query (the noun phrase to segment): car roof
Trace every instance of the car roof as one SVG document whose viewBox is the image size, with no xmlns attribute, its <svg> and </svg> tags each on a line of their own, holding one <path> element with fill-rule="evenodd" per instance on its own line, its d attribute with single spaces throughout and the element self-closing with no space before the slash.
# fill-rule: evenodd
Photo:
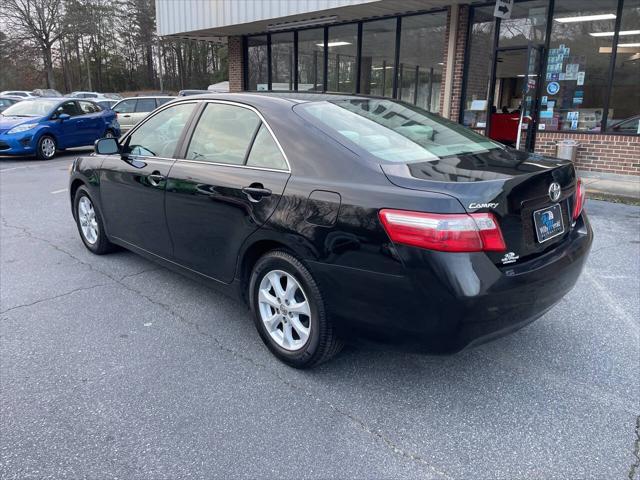
<svg viewBox="0 0 640 480">
<path fill-rule="evenodd" d="M 248 92 L 226 93 L 218 93 L 212 92 L 199 95 L 190 96 L 189 99 L 205 99 L 235 101 L 252 104 L 252 102 L 269 103 L 277 104 L 284 103 L 294 104 L 336 100 L 359 100 L 375 98 L 382 98 L 369 95 L 362 95 L 335 93 L 294 92 Z M 385 98 L 384 99 L 393 101 L 393 99 Z"/>
<path fill-rule="evenodd" d="M 177 98 L 179 97 L 168 95 L 153 95 L 149 96 L 143 96 L 127 97 L 120 99 L 117 100 L 119 101 L 137 99 L 145 99 L 166 98 Z"/>
</svg>

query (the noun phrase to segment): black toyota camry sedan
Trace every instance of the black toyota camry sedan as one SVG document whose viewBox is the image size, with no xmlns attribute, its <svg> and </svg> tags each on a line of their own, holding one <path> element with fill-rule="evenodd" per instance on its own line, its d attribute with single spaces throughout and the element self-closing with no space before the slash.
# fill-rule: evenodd
<svg viewBox="0 0 640 480">
<path fill-rule="evenodd" d="M 105 254 L 118 245 L 217 287 L 247 302 L 262 340 L 277 358 L 295 367 L 309 367 L 331 358 L 349 338 L 392 343 L 431 353 L 450 353 L 520 328 L 547 312 L 574 286 L 587 259 L 593 234 L 583 208 L 586 195 L 571 163 L 509 149 L 452 122 L 408 104 L 383 98 L 311 94 L 243 94 L 187 97 L 164 105 L 120 139 L 100 139 L 95 154 L 77 158 L 71 167 L 70 190 L 73 214 L 83 243 L 95 254 Z"/>
</svg>

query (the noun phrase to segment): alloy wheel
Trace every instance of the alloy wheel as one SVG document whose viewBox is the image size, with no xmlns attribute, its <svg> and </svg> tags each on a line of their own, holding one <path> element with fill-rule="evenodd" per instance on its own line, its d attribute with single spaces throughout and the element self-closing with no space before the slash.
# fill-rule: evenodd
<svg viewBox="0 0 640 480">
<path fill-rule="evenodd" d="M 295 351 L 301 349 L 308 342 L 311 326 L 311 312 L 308 298 L 298 281 L 290 274 L 281 270 L 272 270 L 263 277 L 259 287 L 258 300 L 260 318 L 273 341 L 282 348 L 289 351 Z"/>
<path fill-rule="evenodd" d="M 46 137 L 41 140 L 41 151 L 44 157 L 49 158 L 54 156 L 56 150 L 56 146 L 54 140 L 48 137 Z"/>
<path fill-rule="evenodd" d="M 82 196 L 78 203 L 78 219 L 84 239 L 90 244 L 92 245 L 97 242 L 99 231 L 94 207 L 90 199 L 86 196 Z"/>
</svg>

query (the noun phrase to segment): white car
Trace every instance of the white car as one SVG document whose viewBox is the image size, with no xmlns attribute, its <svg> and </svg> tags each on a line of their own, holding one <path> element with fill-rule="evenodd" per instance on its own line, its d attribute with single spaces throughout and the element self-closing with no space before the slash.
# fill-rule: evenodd
<svg viewBox="0 0 640 480">
<path fill-rule="evenodd" d="M 2 96 L 15 96 L 23 98 L 38 98 L 38 96 L 29 91 L 9 90 L 6 91 L 0 92 L 1 97 Z"/>
<path fill-rule="evenodd" d="M 161 105 L 177 98 L 172 96 L 142 96 L 140 97 L 126 98 L 115 104 L 112 108 L 117 113 L 117 119 L 120 125 L 122 133 L 126 132 L 143 119 L 151 112 Z"/>
<path fill-rule="evenodd" d="M 75 91 L 65 95 L 66 97 L 75 98 L 80 98 L 93 99 L 102 98 L 103 96 L 102 94 L 97 92 L 83 91 Z"/>
</svg>

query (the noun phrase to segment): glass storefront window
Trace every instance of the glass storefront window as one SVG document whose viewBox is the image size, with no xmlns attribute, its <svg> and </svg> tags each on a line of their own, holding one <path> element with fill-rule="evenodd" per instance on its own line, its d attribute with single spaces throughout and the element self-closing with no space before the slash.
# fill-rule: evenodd
<svg viewBox="0 0 640 480">
<path fill-rule="evenodd" d="M 340 92 L 355 93 L 356 89 L 356 68 L 357 46 L 357 24 L 348 24 L 328 28 L 328 70 L 327 74 L 329 91 Z"/>
<path fill-rule="evenodd" d="M 294 81 L 293 77 L 294 67 L 294 32 L 271 34 L 271 62 L 272 90 L 294 90 Z"/>
<path fill-rule="evenodd" d="M 302 30 L 298 32 L 298 91 L 322 91 L 324 83 L 324 29 L 320 28 L 316 29 Z"/>
<path fill-rule="evenodd" d="M 601 34 L 614 31 L 617 6 L 617 0 L 556 0 L 546 70 L 543 80 L 539 129 L 588 132 L 600 130 L 604 109 L 609 87 L 608 82 L 612 42 L 613 37 Z"/>
<path fill-rule="evenodd" d="M 403 17 L 401 29 L 400 54 L 398 72 L 398 98 L 404 101 L 415 104 L 426 110 L 437 112 L 440 107 L 440 94 L 442 83 L 442 71 L 446 56 L 444 45 L 447 15 L 445 11 L 439 13 Z"/>
<path fill-rule="evenodd" d="M 504 19 L 500 22 L 499 43 L 500 48 L 516 46 L 527 46 L 530 42 L 539 45 L 544 44 L 545 40 L 548 11 L 548 0 L 534 0 L 514 4 L 510 19 Z"/>
<path fill-rule="evenodd" d="M 268 90 L 268 60 L 267 35 L 261 36 L 248 37 L 247 44 L 248 84 L 247 86 L 248 90 Z"/>
<path fill-rule="evenodd" d="M 389 97 L 393 95 L 393 82 L 395 58 L 396 26 L 398 21 L 394 18 L 363 23 L 360 80 L 360 93 Z"/>
<path fill-rule="evenodd" d="M 614 133 L 635 134 L 640 134 L 640 0 L 624 0 L 620 31 L 618 38 L 616 60 L 613 82 L 611 88 L 607 126 L 607 131 Z M 598 33 L 610 38 L 614 35 L 612 31 Z"/>
<path fill-rule="evenodd" d="M 493 16 L 494 5 L 486 7 L 473 8 L 473 22 L 471 27 L 469 51 L 466 69 L 466 84 L 465 101 L 463 117 L 463 125 L 474 128 L 486 128 L 486 115 L 489 93 L 491 73 L 491 66 L 493 55 L 493 43 L 495 20 Z"/>
</svg>

